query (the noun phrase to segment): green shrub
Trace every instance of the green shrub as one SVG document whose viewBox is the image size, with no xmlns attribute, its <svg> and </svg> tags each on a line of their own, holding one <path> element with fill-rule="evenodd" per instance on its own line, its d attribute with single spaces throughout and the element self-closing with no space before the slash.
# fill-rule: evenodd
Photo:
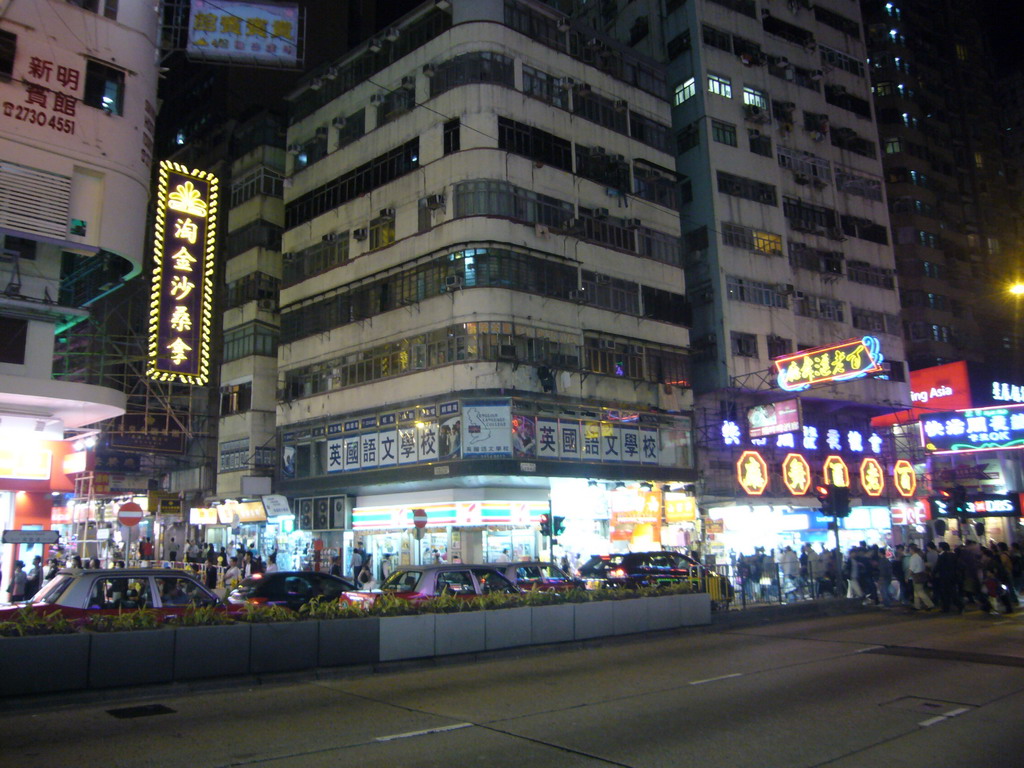
<svg viewBox="0 0 1024 768">
<path fill-rule="evenodd" d="M 167 621 L 178 626 L 213 626 L 230 624 L 234 623 L 234 619 L 224 611 L 213 606 L 201 606 L 189 605 L 184 613 Z"/>
<path fill-rule="evenodd" d="M 370 615 L 380 617 L 402 616 L 419 614 L 424 612 L 413 601 L 403 599 L 387 593 L 379 594 L 366 613 Z"/>
<path fill-rule="evenodd" d="M 252 623 L 273 623 L 297 621 L 301 618 L 300 614 L 286 607 L 273 605 L 247 604 L 243 613 L 237 616 L 237 620 Z"/>
<path fill-rule="evenodd" d="M 12 637 L 39 636 L 59 634 L 71 634 L 77 631 L 76 625 L 59 612 L 55 612 L 45 615 L 26 606 L 19 609 L 12 619 L 0 623 L 0 637 Z"/>
<path fill-rule="evenodd" d="M 520 603 L 525 606 L 534 607 L 540 606 L 562 604 L 568 601 L 561 593 L 551 591 L 537 590 L 530 590 L 523 593 L 519 599 Z M 572 590 L 575 592 L 584 590 Z"/>
<path fill-rule="evenodd" d="M 157 614 L 154 610 L 146 609 L 139 609 L 127 611 L 121 611 L 117 614 L 96 615 L 90 618 L 88 628 L 97 632 L 110 632 L 135 631 L 157 629 L 161 624 Z"/>
<path fill-rule="evenodd" d="M 369 604 L 342 602 L 338 600 L 331 600 L 319 595 L 300 608 L 300 614 L 309 618 L 326 620 L 350 618 L 365 618 L 370 615 Z"/>
<path fill-rule="evenodd" d="M 522 596 L 515 594 L 495 592 L 485 594 L 476 598 L 475 601 L 481 610 L 496 610 L 508 608 L 519 607 L 523 605 Z"/>
</svg>

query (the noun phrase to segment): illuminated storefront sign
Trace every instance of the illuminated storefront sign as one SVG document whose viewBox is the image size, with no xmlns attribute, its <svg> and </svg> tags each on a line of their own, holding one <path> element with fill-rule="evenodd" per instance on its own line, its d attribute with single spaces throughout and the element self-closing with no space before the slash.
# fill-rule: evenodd
<svg viewBox="0 0 1024 768">
<path fill-rule="evenodd" d="M 550 507 L 547 501 L 489 501 L 444 502 L 416 504 L 414 508 L 423 510 L 427 517 L 426 527 L 503 525 L 525 527 L 539 524 L 542 516 L 549 513 Z M 352 510 L 352 529 L 357 530 L 401 530 L 413 528 L 413 506 L 392 506 L 357 507 Z"/>
<path fill-rule="evenodd" d="M 970 518 L 995 517 L 1021 517 L 1021 500 L 1019 494 L 1000 495 L 996 494 L 973 494 L 967 498 L 967 512 L 965 517 Z M 952 501 L 941 497 L 931 497 L 929 501 L 933 517 L 948 517 L 955 516 L 952 507 Z"/>
<path fill-rule="evenodd" d="M 251 502 L 226 502 L 217 506 L 201 508 L 190 508 L 189 524 L 210 524 L 229 525 L 264 522 L 268 519 L 263 503 L 259 501 Z"/>
<path fill-rule="evenodd" d="M 937 453 L 955 453 L 1024 448 L 1024 408 L 990 408 L 950 412 L 922 416 L 920 421 L 924 446 L 927 450 Z"/>
<path fill-rule="evenodd" d="M 786 391 L 799 391 L 814 385 L 834 381 L 843 381 L 881 372 L 883 358 L 877 337 L 867 336 L 860 339 L 850 339 L 831 346 L 804 350 L 773 359 L 778 385 Z"/>
<path fill-rule="evenodd" d="M 850 475 L 848 466 L 841 457 L 834 455 L 829 455 L 825 461 L 823 467 L 823 479 L 826 484 L 830 484 L 842 487 L 850 487 Z"/>
<path fill-rule="evenodd" d="M 695 497 L 683 494 L 668 492 L 664 494 L 665 522 L 671 524 L 696 521 L 697 516 L 697 506 Z"/>
<path fill-rule="evenodd" d="M 228 0 L 191 0 L 188 39 L 186 51 L 190 58 L 197 59 L 290 67 L 298 66 L 299 61 L 297 40 L 299 31 L 299 11 L 297 5 L 274 5 Z"/>
<path fill-rule="evenodd" d="M 898 493 L 905 498 L 909 498 L 915 495 L 917 484 L 917 475 L 912 465 L 908 460 L 900 459 L 895 462 L 893 472 L 894 485 Z"/>
<path fill-rule="evenodd" d="M 812 477 L 810 467 L 806 459 L 800 454 L 790 453 L 784 459 L 782 464 L 783 482 L 792 495 L 801 496 L 806 494 L 810 488 Z"/>
<path fill-rule="evenodd" d="M 885 486 L 884 472 L 882 467 L 878 460 L 872 457 L 866 457 L 861 463 L 859 472 L 860 476 L 860 483 L 861 487 L 866 494 L 872 497 L 877 497 L 881 495 Z"/>
<path fill-rule="evenodd" d="M 768 465 L 757 451 L 743 451 L 736 465 L 737 473 L 737 479 L 742 489 L 749 495 L 762 495 L 768 487 L 769 479 Z"/>
<path fill-rule="evenodd" d="M 928 509 L 921 503 L 911 507 L 894 507 L 891 511 L 893 525 L 920 525 L 926 523 L 932 517 Z"/>
<path fill-rule="evenodd" d="M 51 475 L 52 452 L 46 449 L 26 447 L 0 448 L 0 478 L 9 479 L 42 480 L 49 480 Z"/>
<path fill-rule="evenodd" d="M 834 452 L 846 450 L 855 453 L 869 452 L 879 456 L 882 452 L 883 440 L 877 433 L 853 429 L 841 430 L 834 428 L 820 429 L 815 425 L 806 424 L 797 431 L 774 435 L 770 438 L 749 436 L 749 444 L 759 447 L 770 446 L 782 449 L 826 450 Z M 744 436 L 739 424 L 733 421 L 725 420 L 720 424 L 721 440 L 723 446 L 739 446 L 743 444 Z"/>
<path fill-rule="evenodd" d="M 212 319 L 214 264 L 218 194 L 217 177 L 204 171 L 190 170 L 178 163 L 162 161 L 159 170 L 155 238 L 155 253 L 150 310 L 147 375 L 154 380 L 203 385 L 208 382 Z"/>
<path fill-rule="evenodd" d="M 772 403 L 762 404 L 750 408 L 747 413 L 748 433 L 751 438 L 759 438 L 777 434 L 797 431 L 801 428 L 800 413 L 800 404 L 798 399 L 791 399 Z"/>
</svg>

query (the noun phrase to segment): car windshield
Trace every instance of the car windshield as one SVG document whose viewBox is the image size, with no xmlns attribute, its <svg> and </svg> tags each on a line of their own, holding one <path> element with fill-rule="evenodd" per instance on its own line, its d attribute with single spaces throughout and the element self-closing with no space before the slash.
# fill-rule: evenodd
<svg viewBox="0 0 1024 768">
<path fill-rule="evenodd" d="M 474 573 L 480 585 L 481 593 L 485 594 L 494 592 L 503 593 L 515 593 L 519 591 L 505 576 L 495 570 L 489 569 L 474 569 Z"/>
<path fill-rule="evenodd" d="M 384 582 L 381 586 L 381 590 L 400 593 L 411 592 L 415 592 L 422 576 L 422 572 L 413 570 L 400 570 L 392 573 Z"/>
<path fill-rule="evenodd" d="M 600 576 L 606 575 L 609 570 L 621 564 L 622 560 L 622 555 L 610 555 L 608 556 L 594 556 L 585 564 L 580 569 L 581 575 Z"/>
<path fill-rule="evenodd" d="M 48 604 L 54 604 L 59 598 L 73 581 L 73 577 L 68 574 L 59 574 L 39 590 L 33 598 L 33 603 Z"/>
</svg>

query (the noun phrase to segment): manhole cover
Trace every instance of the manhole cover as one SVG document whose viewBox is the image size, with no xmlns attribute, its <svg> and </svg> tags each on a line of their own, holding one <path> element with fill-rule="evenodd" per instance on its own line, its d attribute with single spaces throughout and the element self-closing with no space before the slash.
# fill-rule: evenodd
<svg viewBox="0 0 1024 768">
<path fill-rule="evenodd" d="M 887 703 L 880 706 L 933 715 L 941 715 L 946 714 L 953 710 L 966 707 L 973 708 L 973 706 L 955 702 L 927 699 L 915 697 L 904 697 Z"/>
<path fill-rule="evenodd" d="M 153 704 L 107 710 L 108 714 L 120 719 L 128 719 L 175 713 L 177 711 L 162 704 Z"/>
</svg>

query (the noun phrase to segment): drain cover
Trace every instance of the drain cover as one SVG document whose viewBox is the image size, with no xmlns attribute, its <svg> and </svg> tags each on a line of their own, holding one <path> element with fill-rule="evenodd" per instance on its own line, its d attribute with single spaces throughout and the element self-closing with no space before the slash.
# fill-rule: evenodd
<svg viewBox="0 0 1024 768">
<path fill-rule="evenodd" d="M 177 711 L 162 704 L 152 704 L 107 710 L 108 714 L 120 719 L 128 719 L 175 713 Z"/>
</svg>

